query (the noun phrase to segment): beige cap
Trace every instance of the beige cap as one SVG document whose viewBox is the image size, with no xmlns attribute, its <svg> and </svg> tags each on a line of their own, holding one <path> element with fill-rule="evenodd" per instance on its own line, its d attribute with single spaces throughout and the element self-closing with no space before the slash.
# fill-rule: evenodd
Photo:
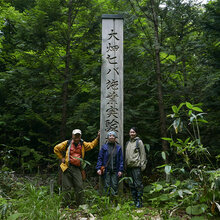
<svg viewBox="0 0 220 220">
<path fill-rule="evenodd" d="M 80 129 L 74 129 L 72 132 L 72 134 L 76 135 L 74 134 L 80 134 L 81 136 L 82 133 Z"/>
</svg>

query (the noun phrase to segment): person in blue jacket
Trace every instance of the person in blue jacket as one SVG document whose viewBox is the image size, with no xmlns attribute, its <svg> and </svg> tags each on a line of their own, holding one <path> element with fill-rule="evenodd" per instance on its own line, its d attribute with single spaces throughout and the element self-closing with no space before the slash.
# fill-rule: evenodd
<svg viewBox="0 0 220 220">
<path fill-rule="evenodd" d="M 121 176 L 122 176 L 123 170 L 123 157 L 122 150 L 121 146 L 116 143 L 117 134 L 113 131 L 111 131 L 107 133 L 108 142 L 102 146 L 98 156 L 97 166 L 96 167 L 98 175 L 103 175 L 104 181 L 104 191 L 109 195 L 117 195 L 118 191 L 118 181 Z"/>
</svg>

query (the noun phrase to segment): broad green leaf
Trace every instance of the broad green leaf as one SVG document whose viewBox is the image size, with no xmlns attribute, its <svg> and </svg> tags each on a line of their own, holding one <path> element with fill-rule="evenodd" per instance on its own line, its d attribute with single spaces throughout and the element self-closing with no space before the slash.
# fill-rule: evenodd
<svg viewBox="0 0 220 220">
<path fill-rule="evenodd" d="M 186 104 L 187 108 L 192 109 L 193 107 L 193 105 L 188 102 L 186 102 Z"/>
<path fill-rule="evenodd" d="M 174 113 L 178 113 L 178 110 L 176 105 L 174 105 L 173 107 L 172 105 L 172 109 Z"/>
<path fill-rule="evenodd" d="M 200 215 L 205 212 L 208 207 L 206 204 L 197 204 L 199 205 L 192 206 L 188 206 L 186 209 L 187 214 L 192 215 Z"/>
<path fill-rule="evenodd" d="M 157 184 L 155 190 L 157 191 L 161 191 L 159 190 L 163 189 L 163 186 L 159 184 Z"/>
<path fill-rule="evenodd" d="M 164 137 L 161 139 L 168 141 L 172 141 L 172 138 L 168 138 Z"/>
<path fill-rule="evenodd" d="M 178 108 L 177 110 L 179 111 L 182 106 L 186 104 L 185 103 L 181 103 Z"/>
<path fill-rule="evenodd" d="M 181 198 L 183 198 L 183 191 L 182 190 L 178 190 L 178 193 Z"/>
<path fill-rule="evenodd" d="M 181 139 L 177 138 L 177 139 L 179 143 L 183 143 L 183 141 Z"/>
<path fill-rule="evenodd" d="M 161 195 L 157 198 L 161 201 L 169 201 L 170 199 L 170 198 L 169 194 L 163 194 Z"/>
<path fill-rule="evenodd" d="M 203 112 L 202 109 L 201 109 L 198 107 L 192 107 L 192 110 L 200 112 Z"/>
<path fill-rule="evenodd" d="M 179 186 L 181 182 L 180 182 L 178 179 L 174 185 L 178 187 Z"/>
<path fill-rule="evenodd" d="M 149 193 L 152 189 L 152 185 L 148 185 L 144 187 L 144 193 Z"/>
<path fill-rule="evenodd" d="M 190 141 L 190 137 L 186 139 L 184 143 L 186 146 L 189 141 Z"/>
<path fill-rule="evenodd" d="M 192 195 L 193 193 L 190 191 L 186 189 L 183 190 L 184 193 Z"/>
<path fill-rule="evenodd" d="M 189 110 L 188 115 L 189 116 L 191 116 L 192 112 L 192 110 Z"/>
<path fill-rule="evenodd" d="M 163 160 L 164 158 L 164 162 L 166 159 L 166 155 L 164 151 L 161 153 Z"/>
</svg>

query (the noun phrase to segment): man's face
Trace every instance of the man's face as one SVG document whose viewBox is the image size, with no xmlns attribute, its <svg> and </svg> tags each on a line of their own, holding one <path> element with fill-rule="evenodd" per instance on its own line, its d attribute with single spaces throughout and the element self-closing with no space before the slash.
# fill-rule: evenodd
<svg viewBox="0 0 220 220">
<path fill-rule="evenodd" d="M 129 134 L 131 139 L 134 139 L 136 137 L 137 133 L 132 129 L 131 128 Z"/>
<path fill-rule="evenodd" d="M 74 143 L 78 144 L 79 143 L 81 139 L 81 135 L 79 134 L 74 134 L 76 135 L 73 134 L 72 136 Z"/>
<path fill-rule="evenodd" d="M 115 141 L 116 137 L 113 135 L 109 135 L 108 140 L 110 143 L 115 143 Z"/>
</svg>

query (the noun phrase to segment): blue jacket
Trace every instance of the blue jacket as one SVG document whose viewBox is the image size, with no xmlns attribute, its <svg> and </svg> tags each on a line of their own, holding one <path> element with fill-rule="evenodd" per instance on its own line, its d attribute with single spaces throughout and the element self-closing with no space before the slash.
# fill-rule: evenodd
<svg viewBox="0 0 220 220">
<path fill-rule="evenodd" d="M 109 155 L 108 150 L 108 144 L 104 144 L 99 152 L 97 164 L 96 168 L 98 171 L 101 167 L 102 166 L 106 166 L 108 159 Z M 120 145 L 116 145 L 117 153 L 117 159 L 116 163 L 117 168 L 117 172 L 123 172 L 124 168 L 123 167 L 123 157 L 122 150 Z M 106 172 L 106 169 L 105 170 Z"/>
</svg>

